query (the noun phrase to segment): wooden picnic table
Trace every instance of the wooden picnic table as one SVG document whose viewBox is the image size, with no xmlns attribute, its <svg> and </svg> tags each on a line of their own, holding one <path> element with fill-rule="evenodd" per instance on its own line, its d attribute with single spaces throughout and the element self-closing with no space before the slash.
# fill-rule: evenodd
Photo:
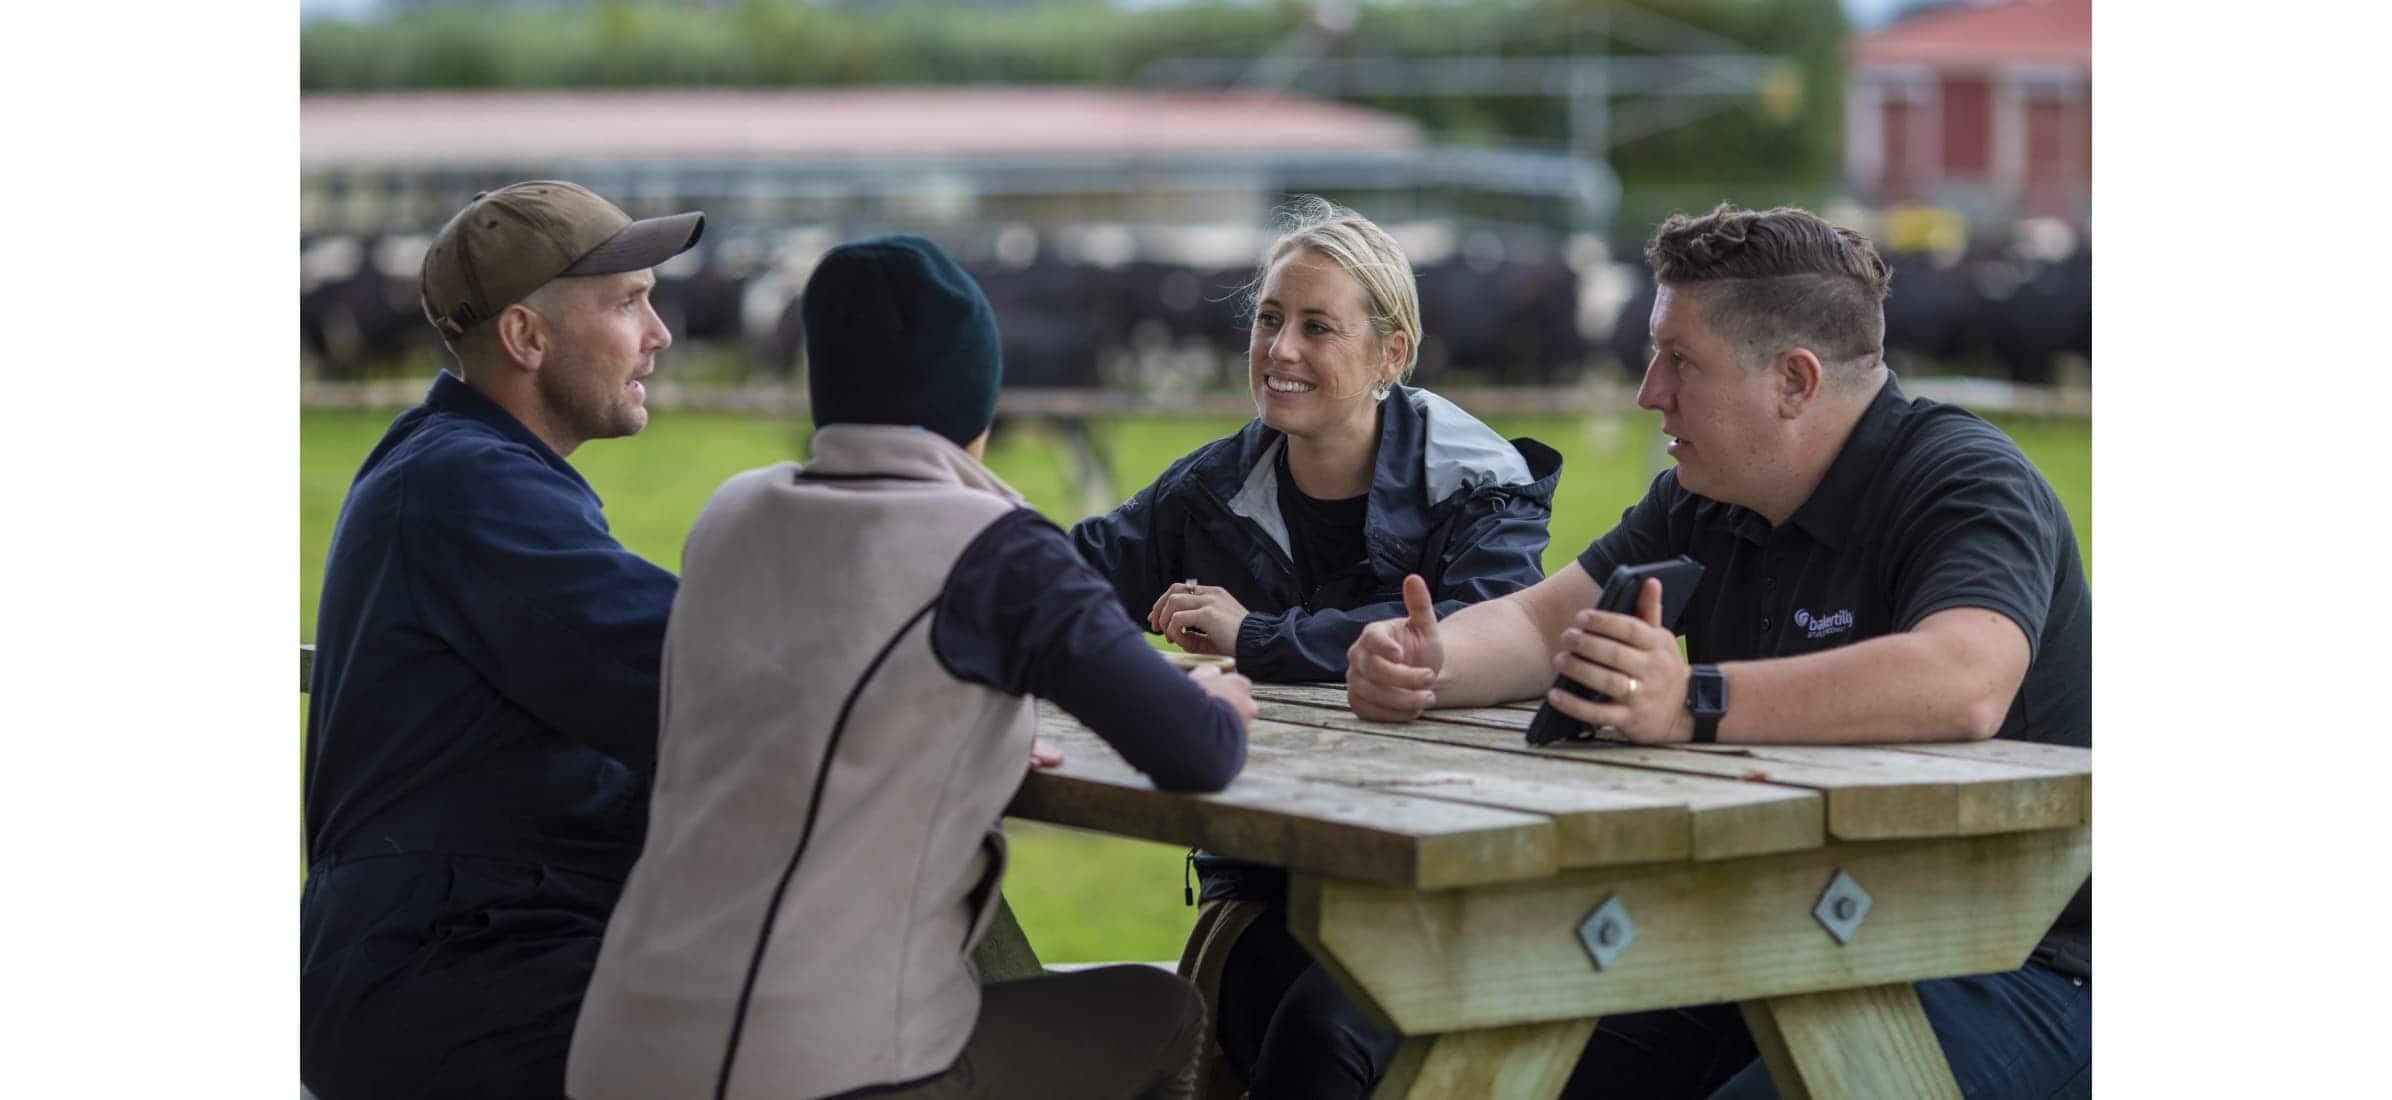
<svg viewBox="0 0 2392 1100">
<path fill-rule="evenodd" d="M 1600 1015 L 1737 1001 L 1784 1097 L 1959 1096 L 1912 986 L 1918 980 L 2017 969 L 2090 871 L 2090 752 L 2016 741 L 1888 747 L 1637 746 L 1614 742 L 1533 748 L 1523 738 L 1534 705 L 1439 710 L 1400 725 L 1356 719 L 1340 686 L 1258 685 L 1247 768 L 1225 792 L 1203 796 L 1161 793 L 1083 725 L 1042 702 L 1040 733 L 1066 754 L 1062 767 L 1032 772 L 1007 811 L 1010 816 L 1197 848 L 1290 868 L 1289 927 L 1367 1013 L 1407 1037 L 1377 1097 L 1554 1097 Z"/>
<path fill-rule="evenodd" d="M 2015 741 L 1885 747 L 1526 745 L 1533 704 L 1436 710 L 1411 723 L 1374 723 L 1353 716 L 1341 686 L 1259 685 L 1246 769 L 1227 790 L 1206 796 L 1159 792 L 1100 739 L 1051 704 L 1039 703 L 1040 734 L 1065 752 L 1063 766 L 1029 773 L 1007 815 L 1196 848 L 1290 868 L 1289 927 L 1367 1013 L 1407 1037 L 1376 1097 L 1535 1100 L 1556 1095 L 1601 1014 L 1737 1001 L 1784 1098 L 1959 1096 L 1910 983 L 2018 968 L 2090 870 L 2090 751 Z M 988 980 L 1036 972 L 1036 958 L 1007 907 L 977 957 Z M 313 646 L 301 646 L 301 690 L 311 681 Z"/>
</svg>

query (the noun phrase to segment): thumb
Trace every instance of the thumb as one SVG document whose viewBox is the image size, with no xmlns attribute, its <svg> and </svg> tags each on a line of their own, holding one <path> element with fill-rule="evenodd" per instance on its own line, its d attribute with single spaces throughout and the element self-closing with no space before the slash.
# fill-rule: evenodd
<svg viewBox="0 0 2392 1100">
<path fill-rule="evenodd" d="M 1415 630 L 1426 632 L 1433 628 L 1437 620 L 1426 582 L 1417 574 L 1408 574 L 1403 584 L 1403 593 L 1407 616 L 1407 624 Z"/>
<path fill-rule="evenodd" d="M 1656 578 L 1646 578 L 1640 590 L 1637 609 L 1637 616 L 1648 624 L 1655 626 L 1661 625 L 1663 590 L 1662 582 Z"/>
</svg>

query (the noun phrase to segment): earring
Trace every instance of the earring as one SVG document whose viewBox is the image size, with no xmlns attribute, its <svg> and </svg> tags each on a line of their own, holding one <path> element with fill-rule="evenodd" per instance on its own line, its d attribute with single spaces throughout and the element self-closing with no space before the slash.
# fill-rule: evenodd
<svg viewBox="0 0 2392 1100">
<path fill-rule="evenodd" d="M 1376 385 L 1373 391 L 1374 400 L 1384 401 L 1390 393 L 1391 387 L 1389 383 L 1382 381 Z"/>
</svg>

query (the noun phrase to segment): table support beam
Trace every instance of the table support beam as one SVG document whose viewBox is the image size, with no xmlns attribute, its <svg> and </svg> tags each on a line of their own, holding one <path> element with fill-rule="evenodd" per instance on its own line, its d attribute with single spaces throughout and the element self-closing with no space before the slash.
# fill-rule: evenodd
<svg viewBox="0 0 2392 1100">
<path fill-rule="evenodd" d="M 1429 1034 L 1647 1010 L 1691 1003 L 1720 1003 L 2006 970 L 2019 966 L 2090 871 L 2089 828 L 1933 840 L 1854 843 L 1748 859 L 1573 870 L 1543 880 L 1451 890 L 1415 891 L 1297 874 L 1290 880 L 1289 929 L 1371 1018 L 1406 1034 Z M 1874 898 L 1849 943 L 1838 942 L 1813 911 L 1838 872 L 1846 873 Z M 1608 899 L 1616 899 L 1635 927 L 1634 939 L 1602 967 L 1593 962 L 1578 929 Z"/>
<path fill-rule="evenodd" d="M 1886 1096 L 1915 1097 L 1925 1100 L 1960 1100 L 1961 1094 L 1911 983 L 1893 983 L 1859 989 L 1796 995 L 1742 1002 L 1742 1013 L 1783 1100 L 1826 1100 L 1838 1097 Z"/>
<path fill-rule="evenodd" d="M 1407 1037 L 1373 1096 L 1375 1100 L 1547 1100 L 1559 1096 L 1597 1022 L 1596 1018 Z"/>
</svg>

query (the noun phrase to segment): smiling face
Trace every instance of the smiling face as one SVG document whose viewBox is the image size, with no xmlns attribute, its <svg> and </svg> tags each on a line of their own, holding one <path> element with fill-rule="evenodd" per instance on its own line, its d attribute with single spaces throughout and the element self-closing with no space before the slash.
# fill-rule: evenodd
<svg viewBox="0 0 2392 1100">
<path fill-rule="evenodd" d="M 1306 439 L 1372 433 L 1377 421 L 1376 387 L 1395 382 L 1405 361 L 1402 335 L 1382 340 L 1372 325 L 1369 297 L 1361 282 L 1330 258 L 1314 250 L 1300 249 L 1273 263 L 1258 288 L 1249 346 L 1249 386 L 1263 424 L 1293 437 Z"/>
<path fill-rule="evenodd" d="M 1703 320 L 1701 302 L 1682 287 L 1659 286 L 1650 321 L 1654 350 L 1637 395 L 1638 406 L 1662 413 L 1662 431 L 1673 438 L 1668 451 L 1677 464 L 1679 483 L 1687 490 L 1717 500 L 1756 508 L 1768 497 L 1769 479 L 1779 476 L 1791 423 L 1780 416 L 1770 369 L 1752 370 L 1740 363 L 1731 344 Z"/>
<path fill-rule="evenodd" d="M 541 312 L 549 324 L 553 345 L 536 375 L 537 390 L 549 423 L 574 442 L 631 435 L 641 430 L 647 422 L 642 379 L 653 372 L 655 352 L 671 344 L 671 335 L 650 304 L 649 295 L 655 284 L 653 272 L 644 270 L 610 275 L 581 277 L 544 289 L 556 292 Z"/>
</svg>

